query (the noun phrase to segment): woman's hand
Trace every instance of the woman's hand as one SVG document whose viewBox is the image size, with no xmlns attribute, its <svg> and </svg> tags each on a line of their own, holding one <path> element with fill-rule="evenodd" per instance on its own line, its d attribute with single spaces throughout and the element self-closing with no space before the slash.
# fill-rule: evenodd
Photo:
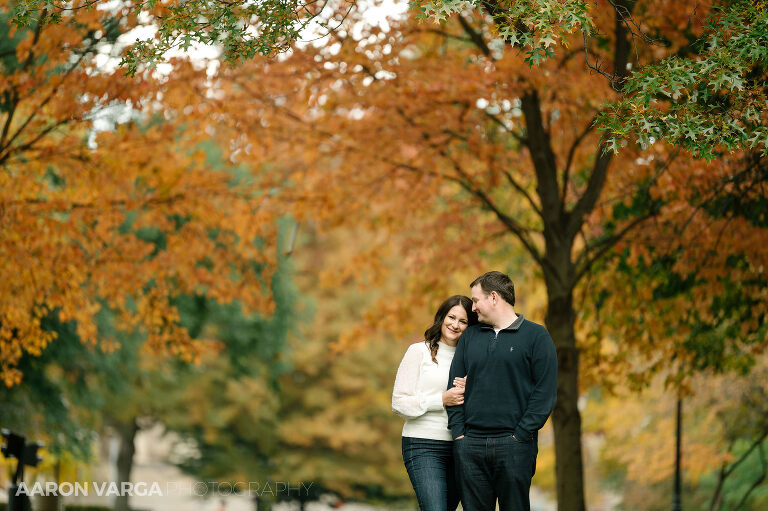
<svg viewBox="0 0 768 511">
<path fill-rule="evenodd" d="M 464 402 L 464 386 L 460 387 L 454 387 L 442 393 L 443 406 L 453 406 L 462 405 Z"/>
<path fill-rule="evenodd" d="M 463 377 L 455 377 L 453 381 L 453 383 L 454 387 L 465 388 L 466 384 L 467 376 Z"/>
</svg>

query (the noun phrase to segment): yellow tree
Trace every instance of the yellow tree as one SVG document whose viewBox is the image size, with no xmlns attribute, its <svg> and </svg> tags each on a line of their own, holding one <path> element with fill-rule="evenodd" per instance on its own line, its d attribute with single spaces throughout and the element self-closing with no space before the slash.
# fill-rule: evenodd
<svg viewBox="0 0 768 511">
<path fill-rule="evenodd" d="M 760 491 L 765 495 L 765 480 L 768 470 L 765 460 L 765 445 L 768 434 L 764 380 L 766 376 L 766 358 L 761 356 L 751 375 L 717 374 L 709 370 L 692 378 L 698 392 L 686 399 L 685 432 L 682 461 L 685 478 L 685 505 L 700 509 L 759 509 Z M 612 487 L 619 491 L 624 506 L 632 509 L 653 510 L 669 509 L 670 482 L 675 468 L 675 396 L 668 393 L 661 376 L 639 394 L 626 387 L 618 388 L 615 393 L 597 396 L 587 404 L 585 429 L 596 435 L 600 442 L 599 468 L 604 474 L 604 486 Z"/>
<path fill-rule="evenodd" d="M 280 455 L 276 457 L 276 476 L 289 480 L 312 481 L 317 486 L 342 498 L 378 502 L 400 500 L 413 495 L 402 460 L 399 441 L 403 421 L 391 412 L 391 396 L 394 373 L 408 343 L 417 337 L 418 332 L 409 332 L 396 342 L 387 332 L 375 332 L 344 350 L 337 350 L 338 339 L 359 321 L 366 310 L 364 306 L 397 292 L 397 279 L 386 279 L 364 293 L 354 286 L 329 284 L 329 272 L 328 258 L 354 260 L 359 244 L 376 237 L 376 232 L 362 232 L 356 229 L 339 229 L 332 233 L 317 232 L 308 222 L 297 245 L 294 262 L 301 270 L 296 282 L 304 292 L 300 317 L 312 319 L 301 323 L 291 342 L 291 370 L 280 377 Z M 391 270 L 400 267 L 398 260 L 386 257 L 380 261 Z"/>
<path fill-rule="evenodd" d="M 53 315 L 63 322 L 75 320 L 81 341 L 98 342 L 94 314 L 104 306 L 117 312 L 121 329 L 139 329 L 158 352 L 177 354 L 193 360 L 203 347 L 181 325 L 172 298 L 178 293 L 198 293 L 226 303 L 236 298 L 249 310 L 270 311 L 269 275 L 273 268 L 277 206 L 254 179 L 242 180 L 230 172 L 212 172 L 199 143 L 205 135 L 174 120 L 178 116 L 162 102 L 194 76 L 206 74 L 181 61 L 175 64 L 175 79 L 155 77 L 148 73 L 133 79 L 99 65 L 120 33 L 134 25 L 131 16 L 100 10 L 79 10 L 55 24 L 48 24 L 43 10 L 37 24 L 29 30 L 19 30 L 4 17 L 0 29 L 3 39 L 0 127 L 0 282 L 0 375 L 7 386 L 18 383 L 23 375 L 15 368 L 22 355 L 38 355 L 57 335 L 40 325 L 44 317 Z M 106 108 L 122 108 L 132 113 L 134 121 L 95 135 L 92 120 L 104 115 Z"/>
<path fill-rule="evenodd" d="M 652 218 L 678 219 L 693 207 L 683 190 L 690 175 L 700 179 L 702 189 L 712 190 L 738 172 L 740 163 L 710 166 L 680 157 L 680 151 L 655 144 L 643 151 L 630 145 L 615 155 L 595 130 L 594 121 L 606 99 L 621 97 L 620 86 L 632 67 L 687 49 L 690 38 L 701 32 L 701 19 L 672 2 L 599 2 L 599 38 L 568 40 L 568 49 L 532 71 L 522 54 L 495 35 L 493 22 L 481 13 L 464 13 L 437 27 L 405 20 L 389 22 L 391 29 L 366 26 L 358 20 L 335 31 L 321 47 L 297 48 L 288 58 L 221 70 L 217 94 L 200 107 L 207 110 L 211 131 L 230 144 L 233 157 L 258 168 L 268 161 L 285 180 L 283 199 L 295 206 L 296 216 L 310 215 L 328 226 L 350 224 L 385 233 L 361 246 L 353 259 L 344 261 L 334 278 L 350 280 L 369 267 L 361 280 L 365 286 L 376 285 L 387 271 L 377 262 L 382 255 L 399 254 L 408 269 L 404 293 L 377 302 L 369 324 L 402 330 L 409 305 L 423 303 L 425 293 L 443 293 L 451 276 L 476 267 L 473 276 L 482 272 L 483 253 L 491 254 L 515 240 L 513 259 L 523 254 L 541 277 L 547 292 L 546 324 L 555 341 L 559 358 L 558 402 L 553 417 L 557 466 L 557 490 L 560 509 L 584 509 L 579 402 L 580 375 L 590 382 L 601 378 L 604 365 L 592 364 L 605 345 L 600 338 L 576 340 L 578 288 L 589 281 L 597 264 L 640 226 Z M 583 73 L 585 44 L 591 58 L 599 56 L 613 74 L 613 82 Z M 664 34 L 668 46 L 632 45 L 635 23 L 641 32 Z M 354 330 L 341 341 L 358 338 L 361 330 Z M 484 9 L 493 13 L 496 4 L 488 1 Z"/>
<path fill-rule="evenodd" d="M 582 491 L 578 371 L 573 292 L 597 258 L 638 221 L 622 222 L 609 231 L 594 231 L 587 224 L 616 202 L 621 180 L 601 202 L 609 166 L 616 161 L 629 173 L 648 177 L 669 162 L 663 154 L 651 165 L 639 165 L 632 150 L 615 157 L 605 152 L 592 128 L 593 115 L 611 91 L 606 83 L 591 81 L 580 72 L 583 64 L 573 52 L 533 73 L 517 55 L 491 39 L 487 21 L 479 15 L 470 19 L 460 18 L 440 29 L 405 22 L 389 33 L 375 27 L 357 36 L 341 31 L 325 48 L 297 51 L 282 63 L 254 64 L 222 75 L 222 98 L 210 106 L 230 118 L 237 134 L 219 129 L 216 134 L 238 141 L 252 151 L 236 155 L 246 160 L 264 158 L 282 162 L 280 168 L 293 183 L 286 196 L 317 207 L 313 214 L 331 224 L 353 221 L 391 232 L 361 249 L 357 261 L 347 261 L 348 271 L 382 253 L 398 251 L 407 262 L 412 276 L 402 300 L 386 297 L 377 307 L 376 320 L 401 318 L 410 300 L 420 301 L 425 292 L 445 290 L 446 275 L 470 268 L 481 274 L 480 250 L 494 252 L 495 241 L 511 235 L 540 271 L 548 289 L 547 325 L 557 344 L 560 362 L 558 405 L 554 415 L 559 501 L 565 507 L 583 502 Z"/>
</svg>

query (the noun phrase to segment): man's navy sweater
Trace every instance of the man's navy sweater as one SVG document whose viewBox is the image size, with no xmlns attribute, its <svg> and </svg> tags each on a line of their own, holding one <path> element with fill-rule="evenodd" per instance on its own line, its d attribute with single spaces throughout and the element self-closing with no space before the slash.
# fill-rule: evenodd
<svg viewBox="0 0 768 511">
<path fill-rule="evenodd" d="M 462 435 L 477 437 L 500 437 L 514 434 L 517 439 L 524 441 L 535 438 L 539 429 L 543 426 L 555 405 L 557 389 L 557 357 L 553 341 L 545 328 L 518 315 L 517 319 L 508 327 L 496 333 L 490 325 L 478 324 L 467 328 L 459 340 L 450 371 L 448 388 L 452 388 L 454 378 L 467 376 L 464 405 L 447 407 L 450 430 L 454 439 Z"/>
</svg>

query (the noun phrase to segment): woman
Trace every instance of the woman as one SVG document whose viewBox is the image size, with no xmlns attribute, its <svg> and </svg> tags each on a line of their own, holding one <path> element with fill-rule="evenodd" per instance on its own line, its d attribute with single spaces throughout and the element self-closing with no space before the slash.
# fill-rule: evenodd
<svg viewBox="0 0 768 511">
<path fill-rule="evenodd" d="M 395 381 L 392 399 L 392 408 L 395 413 L 406 419 L 402 435 L 402 450 L 404 463 L 415 491 L 421 511 L 454 511 L 459 503 L 458 487 L 455 480 L 452 451 L 452 440 L 448 426 L 448 418 L 444 407 L 463 404 L 463 381 L 456 381 L 458 386 L 446 391 L 451 364 L 459 337 L 468 326 L 477 322 L 477 316 L 472 310 L 472 302 L 467 296 L 455 295 L 444 301 L 435 314 L 434 323 L 425 332 L 423 341 L 410 345 L 400 364 Z"/>
</svg>

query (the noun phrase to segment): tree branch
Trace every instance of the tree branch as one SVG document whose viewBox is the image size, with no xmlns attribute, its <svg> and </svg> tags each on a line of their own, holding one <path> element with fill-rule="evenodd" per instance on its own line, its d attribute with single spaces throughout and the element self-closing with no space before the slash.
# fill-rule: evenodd
<svg viewBox="0 0 768 511">
<path fill-rule="evenodd" d="M 589 123 L 580 134 L 576 137 L 569 150 L 565 166 L 562 172 L 561 185 L 562 187 L 560 195 L 561 207 L 564 211 L 567 194 L 567 188 L 569 180 L 569 173 L 576 150 L 585 137 L 593 130 L 596 116 L 593 116 Z"/>
<path fill-rule="evenodd" d="M 33 145 L 43 138 L 49 133 L 58 127 L 68 123 L 71 119 L 61 119 L 42 130 L 31 140 L 20 146 L 13 148 L 13 151 L 10 150 L 0 155 L 0 165 L 4 164 L 12 154 L 21 154 L 31 149 Z"/>
<path fill-rule="evenodd" d="M 29 124 L 54 97 L 65 81 L 70 77 L 72 72 L 79 66 L 84 59 L 87 51 L 78 56 L 77 60 L 71 64 L 61 78 L 58 84 L 54 86 L 46 98 L 32 111 L 28 117 L 6 142 L 5 139 L 6 132 L 4 127 L 2 142 L 2 146 L 0 146 L 0 164 L 3 164 L 10 156 L 12 152 L 12 144 L 21 134 Z M 67 118 L 59 121 L 45 129 L 40 135 L 44 135 L 50 132 L 54 128 L 69 122 L 73 119 Z M 32 140 L 19 148 L 24 152 L 43 137 L 39 135 Z M 6 121 L 6 126 L 10 122 L 10 118 Z M 93 42 L 90 47 L 94 46 Z"/>
<path fill-rule="evenodd" d="M 475 187 L 470 177 L 456 161 L 440 148 L 433 145 L 431 146 L 450 162 L 452 166 L 459 176 L 452 176 L 436 172 L 430 172 L 415 166 L 381 157 L 381 160 L 402 169 L 423 174 L 438 177 L 456 183 L 466 191 L 480 200 L 484 206 L 496 215 L 496 216 L 506 228 L 505 232 L 512 232 L 519 239 L 526 249 L 536 261 L 542 263 L 541 256 L 530 239 L 529 234 L 535 230 L 522 226 L 500 210 L 495 204 L 488 194 L 478 187 Z"/>
<path fill-rule="evenodd" d="M 500 119 L 494 115 L 484 110 L 485 115 L 511 135 L 519 142 L 524 145 L 528 145 L 528 138 L 524 137 L 515 131 L 506 126 L 506 124 Z"/>
<path fill-rule="evenodd" d="M 604 239 L 594 245 L 585 248 L 579 255 L 575 264 L 576 269 L 574 281 L 577 282 L 589 271 L 593 264 L 603 257 L 610 249 L 632 230 L 639 225 L 649 219 L 655 216 L 657 212 L 651 212 L 647 214 L 636 218 L 624 227 L 614 235 Z"/>
<path fill-rule="evenodd" d="M 577 272 L 577 280 L 587 272 L 595 262 L 605 255 L 608 250 L 617 243 L 633 229 L 645 221 L 657 215 L 658 211 L 654 209 L 638 217 L 627 225 L 620 231 L 614 235 L 601 241 L 594 245 L 589 246 L 585 237 L 585 248 L 579 255 L 576 262 Z M 645 190 L 655 184 L 659 178 L 669 167 L 679 154 L 679 149 L 671 154 L 661 166 L 656 169 L 656 173 L 644 187 Z M 583 225 L 582 221 L 579 230 Z"/>
<path fill-rule="evenodd" d="M 47 13 L 47 7 L 44 7 L 41 12 L 40 17 L 37 24 L 33 38 L 32 46 L 30 48 L 29 53 L 22 67 L 23 70 L 26 71 L 34 60 L 34 55 L 33 49 L 39 41 L 42 30 Z"/>
<path fill-rule="evenodd" d="M 540 265 L 544 266 L 544 261 L 542 256 L 533 244 L 529 236 L 531 229 L 525 228 L 500 210 L 486 192 L 473 184 L 471 179 L 468 175 L 457 162 L 443 151 L 440 151 L 445 158 L 449 160 L 456 171 L 463 179 L 457 181 L 465 190 L 479 199 L 484 206 L 494 213 L 504 226 L 518 238 L 529 253 Z"/>
<path fill-rule="evenodd" d="M 725 473 L 726 478 L 732 474 L 740 464 L 744 462 L 754 450 L 761 447 L 763 442 L 768 436 L 768 431 L 764 431 L 759 438 L 755 440 L 747 451 L 739 457 L 740 458 L 729 466 Z"/>
<path fill-rule="evenodd" d="M 9 92 L 9 90 L 4 91 L 5 100 L 8 106 L 8 111 L 7 115 L 0 138 L 0 147 L 4 147 L 5 143 L 18 103 L 18 97 L 16 89 L 12 88 Z"/>
<path fill-rule="evenodd" d="M 521 99 L 521 108 L 525 117 L 529 152 L 531 157 L 537 178 L 537 191 L 541 204 L 541 211 L 544 222 L 550 229 L 560 224 L 562 211 L 559 206 L 560 204 L 557 180 L 555 156 L 552 149 L 549 135 L 544 128 L 539 98 L 536 89 L 531 89 L 524 94 Z"/>
<path fill-rule="evenodd" d="M 586 214 L 593 210 L 601 193 L 606 180 L 608 168 L 613 157 L 613 153 L 607 150 L 602 140 L 597 149 L 598 155 L 595 161 L 586 189 L 569 214 L 566 229 L 567 237 L 575 236 L 579 231 L 584 221 Z"/>
<path fill-rule="evenodd" d="M 496 215 L 503 225 L 518 238 L 526 249 L 539 264 L 544 265 L 544 261 L 542 256 L 533 244 L 532 240 L 529 238 L 529 234 L 532 230 L 524 227 L 500 210 L 486 192 L 480 188 L 474 185 L 472 180 L 468 173 L 464 170 L 458 162 L 448 154 L 443 145 L 432 142 L 428 133 L 422 133 L 422 138 L 426 141 L 429 146 L 444 158 L 449 161 L 460 178 L 451 178 L 447 176 L 444 177 L 452 180 L 461 186 L 469 193 L 479 199 L 484 206 Z M 404 109 L 398 107 L 397 111 L 404 120 L 412 126 L 416 126 L 415 122 L 402 110 Z"/>
<path fill-rule="evenodd" d="M 615 35 L 614 68 L 613 72 L 614 76 L 611 85 L 614 90 L 621 93 L 628 71 L 627 66 L 628 62 L 630 45 L 626 35 L 632 32 L 628 25 L 632 20 L 631 13 L 637 0 L 619 0 L 614 3 L 615 15 Z"/>
<path fill-rule="evenodd" d="M 541 218 L 542 215 L 542 211 L 534 201 L 530 195 L 512 176 L 508 171 L 503 171 L 507 179 L 511 186 L 524 196 L 529 204 L 536 212 Z"/>
<path fill-rule="evenodd" d="M 490 49 L 487 44 L 484 40 L 481 33 L 475 30 L 465 18 L 459 13 L 458 18 L 459 22 L 464 30 L 468 35 L 470 39 L 486 57 L 491 57 L 491 53 Z"/>
<path fill-rule="evenodd" d="M 722 496 L 722 491 L 725 481 L 725 471 L 727 467 L 727 463 L 723 462 L 720 467 L 718 475 L 718 479 L 716 487 L 710 503 L 709 511 L 716 511 L 720 509 Z"/>
<path fill-rule="evenodd" d="M 768 470 L 768 466 L 766 465 L 766 461 L 765 454 L 762 447 L 762 442 L 759 447 L 760 459 L 761 459 L 762 471 L 760 475 L 750 486 L 744 494 L 738 504 L 735 506 L 734 511 L 739 511 L 743 506 L 745 504 L 751 493 L 765 481 Z"/>
<path fill-rule="evenodd" d="M 464 42 L 470 42 L 475 43 L 471 39 L 454 34 L 452 34 L 446 31 L 432 28 L 424 28 L 426 29 L 421 29 L 416 32 L 434 33 L 443 36 L 443 37 L 458 40 Z"/>
</svg>

